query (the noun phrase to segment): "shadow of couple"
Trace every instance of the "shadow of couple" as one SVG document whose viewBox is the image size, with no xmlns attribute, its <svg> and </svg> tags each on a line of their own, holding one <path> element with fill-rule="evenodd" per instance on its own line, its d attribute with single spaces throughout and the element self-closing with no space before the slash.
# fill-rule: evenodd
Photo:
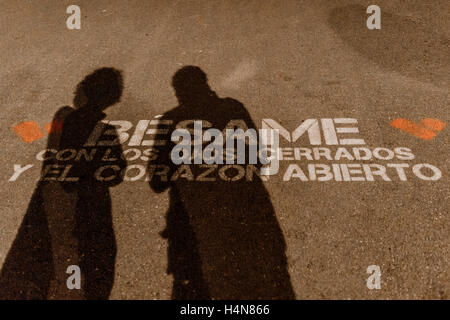
<svg viewBox="0 0 450 320">
<path fill-rule="evenodd" d="M 77 87 L 73 107 L 62 107 L 55 114 L 49 136 L 41 174 L 27 211 L 0 273 L 0 299 L 108 299 L 114 283 L 115 258 L 117 249 L 112 220 L 110 188 L 122 182 L 123 175 L 111 175 L 112 179 L 99 178 L 98 170 L 106 165 L 118 172 L 126 168 L 119 137 L 115 128 L 101 121 L 106 117 L 104 110 L 120 101 L 123 89 L 122 73 L 114 68 L 101 68 L 88 75 Z M 230 98 L 221 98 L 209 87 L 206 74 L 198 67 L 186 66 L 175 72 L 172 83 L 179 105 L 159 118 L 157 131 L 163 144 L 153 146 L 156 158 L 149 162 L 149 167 L 162 166 L 168 169 L 167 175 L 151 174 L 150 187 L 155 193 L 169 190 L 170 202 L 166 217 L 166 228 L 161 234 L 168 242 L 168 273 L 173 276 L 172 299 L 296 299 L 288 272 L 285 241 L 267 190 L 259 176 L 233 181 L 212 178 L 201 181 L 193 179 L 186 173 L 175 179 L 171 176 L 181 168 L 171 161 L 170 154 L 175 144 L 171 139 L 171 133 L 184 121 L 198 119 L 222 131 L 231 120 L 242 119 L 248 128 L 257 129 L 242 103 Z M 78 265 L 81 271 L 81 290 L 69 290 L 66 281 L 69 276 L 66 272 L 69 265 Z M 98 128 L 106 139 L 95 145 L 86 145 L 86 141 Z M 202 165 L 189 165 L 189 172 L 194 174 L 202 170 Z M 105 164 L 104 153 L 109 155 Z"/>
</svg>

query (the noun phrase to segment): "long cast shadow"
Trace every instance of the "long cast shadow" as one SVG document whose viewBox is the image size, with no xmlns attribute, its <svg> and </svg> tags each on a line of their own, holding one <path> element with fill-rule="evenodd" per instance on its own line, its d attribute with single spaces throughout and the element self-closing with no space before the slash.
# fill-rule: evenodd
<svg viewBox="0 0 450 320">
<path fill-rule="evenodd" d="M 192 165 L 188 168 L 174 164 L 171 160 L 171 150 L 175 145 L 171 140 L 171 133 L 186 120 L 201 120 L 213 127 L 222 131 L 231 120 L 244 120 L 248 128 L 257 129 L 244 106 L 238 101 L 228 98 L 219 98 L 208 86 L 206 75 L 199 67 L 187 66 L 177 71 L 173 78 L 173 85 L 179 102 L 179 106 L 165 113 L 159 120 L 158 132 L 159 136 L 156 148 L 157 158 L 149 162 L 150 186 L 154 191 L 159 192 L 169 189 L 170 199 L 166 228 L 161 234 L 168 239 L 168 273 L 174 276 L 172 295 L 174 299 L 295 299 L 287 267 L 286 244 L 275 214 L 269 195 L 260 178 L 255 174 L 251 180 L 244 179 L 228 181 L 219 177 L 216 170 L 201 181 L 196 180 L 205 169 L 204 165 Z M 230 177 L 237 173 L 230 173 Z"/>
<path fill-rule="evenodd" d="M 0 299 L 107 299 L 113 286 L 116 245 L 112 221 L 110 187 L 116 185 L 122 181 L 120 174 L 107 181 L 100 181 L 97 170 L 106 164 L 115 167 L 117 172 L 127 165 L 121 157 L 122 151 L 115 128 L 109 125 L 97 125 L 106 116 L 102 111 L 119 101 L 123 88 L 122 76 L 119 71 L 112 68 L 101 68 L 87 76 L 77 87 L 74 102 L 75 108 L 63 107 L 57 111 L 52 122 L 41 177 L 34 192 L 27 211 L 0 273 Z M 76 265 L 80 267 L 82 277 L 81 290 L 69 290 L 65 282 L 69 276 L 66 272 L 68 265 Z M 92 133 L 100 128 L 101 132 L 108 133 L 109 142 L 102 145 L 84 145 Z M 108 162 L 103 158 L 108 152 Z"/>
</svg>

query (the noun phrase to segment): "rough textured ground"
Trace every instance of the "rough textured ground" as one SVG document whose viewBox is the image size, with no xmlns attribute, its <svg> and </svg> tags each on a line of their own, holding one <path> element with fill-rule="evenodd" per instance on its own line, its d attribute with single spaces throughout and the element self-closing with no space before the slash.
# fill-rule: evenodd
<svg viewBox="0 0 450 320">
<path fill-rule="evenodd" d="M 58 108 L 71 103 L 75 87 L 84 76 L 98 67 L 111 66 L 122 70 L 125 77 L 125 90 L 121 103 L 109 111 L 108 118 L 130 120 L 149 119 L 170 109 L 177 104 L 170 82 L 175 71 L 183 65 L 199 65 L 207 74 L 212 88 L 221 96 L 229 96 L 242 102 L 258 125 L 263 118 L 272 118 L 293 131 L 303 119 L 348 117 L 357 118 L 361 134 L 368 146 L 393 148 L 399 146 L 411 148 L 416 156 L 414 163 L 430 163 L 441 169 L 443 176 L 439 181 L 425 181 L 412 177 L 404 182 L 283 182 L 280 175 L 266 183 L 286 240 L 291 279 L 298 299 L 324 298 L 329 299 L 392 299 L 405 298 L 448 299 L 450 294 L 449 131 L 448 126 L 432 140 L 425 141 L 395 129 L 390 124 L 394 118 L 404 118 L 417 122 L 425 118 L 437 118 L 449 125 L 450 24 L 448 0 L 422 1 L 379 0 L 375 3 L 382 8 L 382 30 L 370 32 L 365 26 L 367 1 L 76 1 L 82 11 L 82 29 L 71 31 L 66 28 L 66 7 L 74 1 L 2 1 L 0 13 L 0 117 L 3 146 L 0 171 L 1 180 L 0 266 L 4 260 L 24 215 L 39 175 L 36 153 L 45 148 L 46 138 L 26 144 L 12 129 L 15 124 L 25 121 L 35 121 L 42 126 L 50 121 Z M 170 297 L 171 277 L 166 274 L 166 242 L 158 233 L 164 229 L 168 194 L 153 194 L 145 182 L 123 183 L 112 189 L 113 216 L 118 245 L 115 281 L 111 299 L 162 299 Z M 368 290 L 366 286 L 366 267 L 372 264 L 380 265 L 382 274 L 382 290 Z M 35 164 L 36 168 L 14 182 L 8 182 L 15 164 Z"/>
</svg>

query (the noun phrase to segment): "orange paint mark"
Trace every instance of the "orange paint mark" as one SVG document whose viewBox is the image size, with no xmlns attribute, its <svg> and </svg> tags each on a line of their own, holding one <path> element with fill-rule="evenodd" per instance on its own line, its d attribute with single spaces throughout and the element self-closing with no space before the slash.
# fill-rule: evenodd
<svg viewBox="0 0 450 320">
<path fill-rule="evenodd" d="M 14 126 L 13 129 L 22 139 L 24 142 L 29 143 L 42 138 L 44 135 L 36 122 L 32 121 L 27 121 L 29 122 L 23 122 Z"/>
<path fill-rule="evenodd" d="M 391 125 L 396 128 L 416 137 L 420 138 L 424 140 L 432 140 L 436 136 L 437 132 L 442 130 L 445 126 L 445 123 L 437 119 L 425 119 L 419 124 L 406 119 L 401 118 L 397 118 L 392 121 Z"/>
<path fill-rule="evenodd" d="M 421 123 L 425 126 L 434 131 L 440 131 L 444 129 L 446 125 L 445 123 L 437 119 L 433 119 L 427 118 L 421 121 Z"/>
</svg>

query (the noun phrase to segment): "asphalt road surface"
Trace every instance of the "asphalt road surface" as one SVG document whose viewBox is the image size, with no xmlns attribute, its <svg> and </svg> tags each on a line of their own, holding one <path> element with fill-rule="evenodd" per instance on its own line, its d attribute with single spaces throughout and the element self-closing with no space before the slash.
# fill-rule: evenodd
<svg viewBox="0 0 450 320">
<path fill-rule="evenodd" d="M 297 299 L 448 299 L 450 294 L 449 142 L 450 4 L 444 0 L 376 0 L 381 9 L 381 30 L 368 30 L 366 8 L 374 1 L 134 1 L 48 1 L 13 1 L 0 2 L 0 116 L 3 147 L 0 170 L 1 183 L 0 266 L 4 264 L 32 199 L 42 164 L 35 156 L 48 145 L 44 127 L 62 106 L 71 106 L 77 84 L 95 69 L 109 66 L 122 71 L 124 88 L 120 102 L 106 110 L 108 120 L 126 120 L 133 124 L 132 133 L 139 120 L 150 119 L 167 112 L 178 104 L 171 82 L 175 72 L 185 65 L 199 66 L 207 75 L 209 84 L 219 97 L 229 97 L 239 101 L 260 129 L 263 119 L 272 119 L 291 132 L 307 119 L 357 119 L 357 124 L 348 125 L 335 123 L 336 127 L 357 127 L 360 131 L 352 137 L 364 139 L 365 145 L 344 145 L 350 152 L 353 147 L 380 148 L 409 148 L 415 158 L 384 160 L 387 151 L 370 161 L 348 159 L 292 160 L 281 161 L 279 173 L 264 182 L 285 245 L 288 279 Z M 112 219 L 117 246 L 111 299 L 171 299 L 174 276 L 168 272 L 168 240 L 163 236 L 170 199 L 169 191 L 155 193 L 143 179 L 136 181 L 125 181 L 110 189 Z M 378 175 L 372 181 L 303 181 L 299 174 L 284 182 L 289 166 L 297 164 L 310 180 L 307 164 L 373 163 L 387 167 L 388 163 L 407 163 L 404 182 L 394 167 L 386 170 L 391 182 Z M 198 249 L 206 283 L 212 292 L 221 280 L 206 270 L 212 249 L 203 249 L 209 239 L 202 236 L 208 229 L 220 235 L 221 226 L 204 224 L 194 227 L 201 244 Z M 35 122 L 44 135 L 26 143 L 14 128 L 24 122 Z M 76 3 L 81 9 L 81 30 L 68 30 L 66 7 Z M 311 145 L 305 133 L 296 142 L 280 138 L 282 147 L 329 148 L 334 152 L 340 145 Z M 381 273 L 381 289 L 368 289 L 369 265 L 379 266 Z M 205 196 L 201 206 L 210 213 L 225 201 Z M 15 165 L 34 165 L 11 182 Z M 256 266 L 272 259 L 267 256 L 253 259 Z M 392 126 L 393 119 L 404 119 L 402 128 Z M 423 167 L 412 168 L 418 164 L 430 164 L 439 171 Z M 365 170 L 351 173 L 368 180 Z M 265 239 L 261 243 L 271 246 L 278 240 Z M 435 119 L 427 126 L 420 124 L 423 119 Z M 239 234 L 229 242 L 240 244 Z M 234 200 L 225 192 L 222 199 Z M 424 139 L 427 132 L 433 139 Z"/>
</svg>

